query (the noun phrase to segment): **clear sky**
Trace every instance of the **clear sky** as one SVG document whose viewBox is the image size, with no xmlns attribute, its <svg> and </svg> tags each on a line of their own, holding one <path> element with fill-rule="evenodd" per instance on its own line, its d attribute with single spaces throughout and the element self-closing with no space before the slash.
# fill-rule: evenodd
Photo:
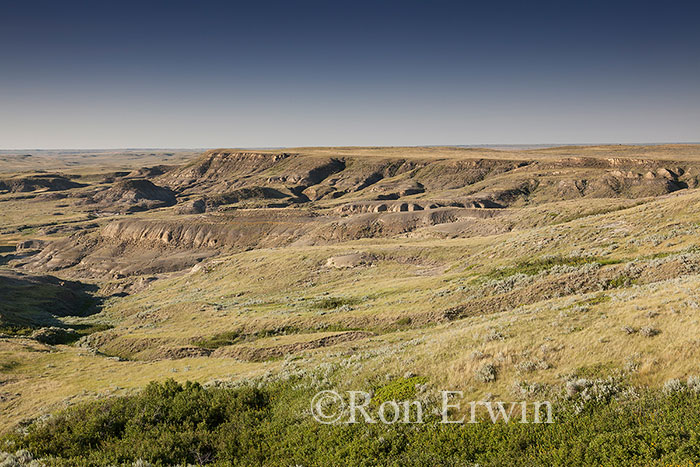
<svg viewBox="0 0 700 467">
<path fill-rule="evenodd" d="M 271 1 L 54 1 L 0 1 L 0 148 L 242 147 L 346 145 L 522 144 L 533 143 L 638 142 L 700 142 L 700 2 L 530 1 L 327 1 L 321 2 Z"/>
</svg>

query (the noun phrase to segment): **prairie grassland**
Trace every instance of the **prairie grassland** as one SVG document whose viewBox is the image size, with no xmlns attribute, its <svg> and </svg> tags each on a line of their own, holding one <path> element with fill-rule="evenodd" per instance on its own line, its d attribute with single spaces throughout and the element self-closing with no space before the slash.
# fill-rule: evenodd
<svg viewBox="0 0 700 467">
<path fill-rule="evenodd" d="M 386 157 L 468 158 L 472 157 L 506 159 L 539 159 L 571 157 L 614 158 L 660 159 L 673 160 L 698 160 L 697 144 L 661 144 L 648 146 L 630 145 L 607 145 L 559 146 L 540 148 L 516 148 L 503 147 L 495 148 L 457 147 L 448 146 L 414 147 L 317 147 L 287 148 L 288 152 L 312 155 Z"/>
<path fill-rule="evenodd" d="M 540 186 L 499 208 L 475 208 L 475 213 L 414 225 L 400 212 L 341 215 L 334 210 L 352 202 L 372 202 L 411 181 L 417 170 L 389 175 L 367 188 L 284 207 L 235 203 L 212 213 L 178 213 L 180 206 L 195 195 L 183 188 L 176 206 L 115 214 L 99 204 L 83 204 L 83 194 L 109 189 L 113 183 L 107 173 L 78 165 L 70 170 L 99 173 L 78 179 L 87 186 L 71 190 L 67 200 L 41 192 L 0 194 L 2 264 L 24 259 L 24 253 L 13 254 L 8 248 L 24 240 L 75 241 L 58 245 L 57 258 L 76 245 L 92 247 L 71 258 L 71 265 L 100 265 L 115 258 L 133 262 L 146 255 L 188 254 L 187 248 L 163 243 L 171 234 L 166 228 L 155 238 L 137 237 L 105 241 L 100 235 L 117 220 L 204 225 L 220 222 L 229 230 L 242 229 L 243 218 L 263 213 L 291 231 L 298 228 L 303 234 L 257 246 L 239 245 L 207 254 L 192 268 L 126 276 L 109 268 L 79 280 L 101 289 L 102 311 L 90 316 L 58 316 L 57 323 L 67 326 L 106 326 L 71 345 L 47 345 L 28 338 L 29 333 L 0 337 L 0 425 L 4 429 L 76 401 L 133 391 L 153 380 L 239 381 L 254 377 L 283 378 L 288 375 L 325 373 L 338 385 L 361 390 L 410 372 L 428 380 L 429 387 L 464 390 L 467 397 L 531 397 L 560 389 L 573 379 L 619 377 L 633 384 L 661 387 L 668 379 L 699 375 L 700 286 L 700 191 L 691 187 L 666 194 L 623 192 L 625 196 L 560 199 L 558 190 L 570 178 L 595 176 L 595 168 L 561 168 L 554 166 L 525 173 Z M 698 162 L 697 146 L 660 146 L 575 147 L 501 151 L 466 148 L 304 148 L 287 150 L 312 156 L 310 160 L 282 160 L 286 167 L 332 157 L 432 159 L 496 158 L 556 161 L 565 157 L 626 158 Z M 400 202 L 425 202 L 443 197 L 455 200 L 520 183 L 523 174 L 515 170 L 455 188 L 442 188 L 430 170 L 421 175 L 437 189 L 400 196 Z M 384 233 L 357 229 L 355 237 L 318 241 L 326 230 L 357 219 L 371 218 L 373 228 L 400 226 Z M 275 167 L 254 173 L 255 181 L 275 184 L 284 171 Z M 375 169 L 372 164 L 348 158 L 348 168 L 366 177 Z M 64 268 L 54 273 L 72 278 L 83 271 Z M 270 231 L 257 226 L 245 235 L 270 235 Z M 314 230 L 305 225 L 329 217 Z M 486 366 L 494 377 L 482 378 Z M 134 287 L 122 293 L 124 282 Z"/>
<path fill-rule="evenodd" d="M 148 380 L 236 380 L 269 372 L 311 371 L 325 365 L 344 365 L 348 358 L 357 363 L 341 375 L 344 386 L 364 388 L 379 376 L 390 379 L 411 372 L 426 377 L 433 387 L 464 390 L 472 397 L 504 397 L 521 387 L 554 388 L 575 377 L 601 378 L 617 374 L 636 384 L 660 386 L 668 379 L 699 375 L 700 287 L 700 257 L 695 248 L 700 220 L 700 194 L 694 191 L 639 205 L 560 223 L 495 236 L 445 239 L 406 238 L 366 239 L 332 245 L 262 249 L 243 252 L 204 263 L 199 270 L 160 280 L 142 292 L 107 300 L 102 313 L 82 320 L 108 322 L 115 328 L 89 336 L 84 348 L 62 345 L 50 347 L 28 341 L 2 340 L 3 426 L 77 399 L 142 387 Z M 289 356 L 250 361 L 224 357 L 185 356 L 177 359 L 160 359 L 165 349 L 196 348 L 203 339 L 229 332 L 241 337 L 226 346 L 233 348 L 270 348 L 309 341 L 352 330 L 368 331 L 373 335 L 327 347 L 305 348 Z M 359 252 L 369 258 L 367 264 L 344 270 L 325 266 L 328 257 Z M 498 371 L 494 382 L 479 382 L 475 373 L 487 363 Z M 452 317 L 448 310 L 461 307 L 467 310 Z"/>
<path fill-rule="evenodd" d="M 0 173 L 34 172 L 38 170 L 55 171 L 61 171 L 72 174 L 88 175 L 116 170 L 130 170 L 149 165 L 168 163 L 178 164 L 193 156 L 197 152 L 190 150 L 62 150 L 33 150 L 0 150 Z"/>
</svg>

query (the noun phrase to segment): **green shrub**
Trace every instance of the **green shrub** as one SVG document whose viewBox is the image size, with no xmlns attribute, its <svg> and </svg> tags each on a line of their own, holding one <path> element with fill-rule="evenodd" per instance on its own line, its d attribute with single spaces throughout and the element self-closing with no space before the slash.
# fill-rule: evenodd
<svg viewBox="0 0 700 467">
<path fill-rule="evenodd" d="M 614 278 L 607 281 L 604 288 L 606 289 L 610 289 L 628 287 L 636 283 L 636 280 L 628 275 L 624 274 L 620 274 Z"/>
<path fill-rule="evenodd" d="M 209 337 L 203 338 L 195 342 L 195 345 L 204 348 L 213 350 L 220 347 L 234 344 L 243 338 L 243 337 L 239 331 L 226 331 L 228 332 L 219 333 L 213 336 Z"/>
<path fill-rule="evenodd" d="M 212 336 L 199 339 L 194 344 L 200 347 L 213 350 L 217 348 L 243 342 L 253 341 L 257 339 L 275 336 L 294 334 L 304 332 L 304 330 L 293 326 L 282 326 L 272 329 L 264 329 L 248 333 L 238 330 L 228 331 L 216 334 Z"/>
<path fill-rule="evenodd" d="M 398 319 L 395 324 L 397 325 L 395 326 L 401 327 L 410 326 L 412 322 L 412 318 L 410 317 L 405 317 Z"/>
<path fill-rule="evenodd" d="M 372 398 L 372 402 L 376 404 L 380 404 L 387 401 L 401 401 L 413 399 L 416 394 L 416 385 L 427 383 L 427 378 L 419 376 L 414 376 L 412 377 L 395 379 L 387 384 L 376 389 Z"/>
<path fill-rule="evenodd" d="M 354 298 L 336 297 L 324 297 L 313 302 L 313 306 L 318 309 L 327 310 L 338 308 L 344 305 L 352 306 L 353 305 L 359 303 L 359 300 Z"/>
<path fill-rule="evenodd" d="M 369 466 L 382 465 L 400 466 L 465 465 L 498 466 L 511 465 L 548 466 L 683 465 L 700 458 L 700 397 L 695 391 L 643 391 L 638 398 L 597 398 L 586 404 L 563 399 L 555 404 L 553 424 L 486 422 L 446 426 L 433 411 L 427 411 L 424 425 L 351 424 L 323 425 L 314 421 L 307 412 L 314 390 L 301 379 L 261 387 L 205 388 L 195 383 L 179 384 L 171 380 L 161 383 L 152 383 L 139 394 L 79 404 L 29 426 L 26 430 L 5 437 L 0 450 L 15 452 L 24 448 L 50 465 L 131 465 L 139 459 L 158 465 L 186 464 L 287 466 L 292 465 L 316 466 L 335 465 Z M 414 377 L 396 380 L 377 390 L 374 395 L 383 400 L 412 397 L 411 389 L 424 378 Z"/>
<path fill-rule="evenodd" d="M 500 268 L 490 272 L 486 277 L 490 279 L 501 279 L 512 276 L 517 274 L 534 275 L 552 268 L 556 266 L 581 266 L 585 264 L 597 264 L 601 265 L 618 264 L 621 260 L 593 257 L 567 256 L 547 256 L 527 261 L 522 261 L 513 266 Z"/>
</svg>

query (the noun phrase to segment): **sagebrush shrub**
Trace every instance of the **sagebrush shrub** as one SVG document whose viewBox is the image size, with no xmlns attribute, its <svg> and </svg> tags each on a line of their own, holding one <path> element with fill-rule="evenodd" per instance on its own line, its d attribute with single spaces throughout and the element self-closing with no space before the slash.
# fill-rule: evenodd
<svg viewBox="0 0 700 467">
<path fill-rule="evenodd" d="M 653 337 L 659 334 L 660 332 L 659 330 L 651 326 L 645 326 L 640 329 L 640 334 L 646 337 Z"/>
<path fill-rule="evenodd" d="M 487 383 L 495 381 L 497 377 L 497 370 L 495 366 L 490 363 L 486 363 L 478 368 L 475 372 L 475 376 L 476 380 L 480 382 Z"/>
</svg>

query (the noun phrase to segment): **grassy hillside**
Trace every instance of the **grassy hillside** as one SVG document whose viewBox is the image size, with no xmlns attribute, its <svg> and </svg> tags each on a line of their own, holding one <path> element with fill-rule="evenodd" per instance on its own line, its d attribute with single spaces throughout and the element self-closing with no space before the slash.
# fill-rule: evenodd
<svg viewBox="0 0 700 467">
<path fill-rule="evenodd" d="M 56 196 L 40 192 L 0 194 L 4 220 L 1 280 L 6 281 L 0 315 L 8 324 L 0 343 L 0 428 L 5 433 L 41 415 L 68 407 L 66 426 L 104 404 L 142 404 L 147 383 L 169 379 L 221 386 L 261 382 L 261 396 L 289 400 L 281 427 L 269 418 L 278 401 L 259 408 L 268 430 L 282 430 L 281 444 L 269 448 L 294 460 L 308 455 L 328 463 L 352 463 L 339 446 L 340 440 L 370 451 L 378 462 L 400 449 L 418 464 L 436 457 L 499 466 L 497 450 L 537 465 L 558 464 L 568 457 L 605 464 L 592 449 L 577 451 L 563 439 L 563 428 L 475 428 L 471 431 L 391 431 L 388 446 L 365 445 L 366 432 L 323 430 L 304 420 L 304 436 L 319 436 L 329 451 L 309 453 L 288 448 L 303 435 L 290 433 L 316 380 L 324 387 L 377 390 L 409 374 L 422 378 L 428 391 L 461 390 L 469 400 L 537 400 L 563 397 L 562 414 L 571 408 L 566 389 L 581 383 L 587 388 L 615 382 L 608 405 L 562 424 L 581 433 L 578 445 L 597 446 L 611 459 L 636 459 L 640 465 L 694 457 L 690 419 L 680 422 L 663 387 L 700 377 L 700 296 L 700 189 L 696 188 L 697 146 L 544 148 L 503 154 L 493 150 L 347 148 L 295 150 L 300 156 L 265 156 L 215 151 L 147 178 L 173 191 L 176 205 L 140 210 L 110 211 L 103 194 L 114 187 L 134 187 L 104 174 Z M 659 411 L 681 436 L 664 448 L 649 448 L 658 419 L 634 430 L 639 416 L 629 399 Z M 104 450 L 84 455 L 114 461 L 172 459 L 130 450 L 129 434 L 104 439 Z M 16 442 L 38 455 L 58 455 L 60 432 L 37 427 L 37 439 Z M 30 333 L 49 326 L 76 331 L 67 344 L 37 341 Z M 241 450 L 243 465 L 260 455 L 272 465 L 284 463 L 282 455 Z M 129 206 L 148 194 L 126 188 L 118 192 L 120 206 Z M 585 429 L 621 411 L 622 418 L 600 433 Z M 212 426 L 200 434 L 211 443 L 231 443 Z M 694 391 L 681 390 L 680 407 L 696 407 Z M 416 454 L 438 438 L 453 447 Z M 470 452 L 465 446 L 494 438 L 499 440 Z M 77 453 L 85 440 L 60 440 Z M 168 430 L 152 434 L 176 440 L 185 435 Z M 299 378 L 309 384 L 302 390 L 283 386 Z M 632 444 L 608 453 L 618 436 Z M 199 196 L 205 201 L 203 212 L 192 211 Z M 626 399 L 631 388 L 643 398 Z M 197 462 L 185 452 L 177 459 Z M 250 160 L 272 164 L 264 169 Z"/>
<path fill-rule="evenodd" d="M 332 246 L 253 250 L 206 262 L 197 271 L 158 281 L 140 293 L 109 299 L 99 319 L 113 323 L 113 329 L 88 336 L 81 344 L 85 350 L 67 348 L 11 370 L 17 386 L 34 394 L 17 400 L 17 414 L 25 413 L 21 406 L 36 397 L 46 402 L 61 400 L 60 394 L 40 394 L 43 383 L 65 384 L 60 374 L 103 372 L 103 363 L 93 370 L 90 356 L 75 360 L 71 357 L 91 350 L 127 361 L 107 361 L 108 366 L 142 368 L 155 378 L 160 370 L 166 377 L 183 367 L 218 378 L 237 379 L 241 374 L 230 369 L 311 368 L 329 362 L 340 362 L 352 355 L 363 364 L 348 377 L 359 384 L 378 371 L 398 375 L 408 370 L 429 376 L 436 385 L 466 390 L 475 395 L 507 395 L 515 382 L 557 386 L 574 376 L 601 376 L 624 373 L 632 382 L 660 386 L 668 379 L 696 375 L 697 293 L 699 260 L 695 241 L 700 215 L 699 194 L 695 191 L 636 207 L 500 236 L 431 240 L 416 238 L 356 241 Z M 339 269 L 326 265 L 328 260 L 352 253 L 364 255 L 365 264 Z M 494 383 L 476 382 L 474 372 L 489 362 L 499 369 Z M 104 376 L 89 387 L 134 386 Z M 18 341 L 5 341 L 6 359 L 17 359 Z M 53 359 L 61 362 L 61 371 L 47 367 Z M 191 379 L 193 373 L 183 372 L 178 378 Z"/>
</svg>

